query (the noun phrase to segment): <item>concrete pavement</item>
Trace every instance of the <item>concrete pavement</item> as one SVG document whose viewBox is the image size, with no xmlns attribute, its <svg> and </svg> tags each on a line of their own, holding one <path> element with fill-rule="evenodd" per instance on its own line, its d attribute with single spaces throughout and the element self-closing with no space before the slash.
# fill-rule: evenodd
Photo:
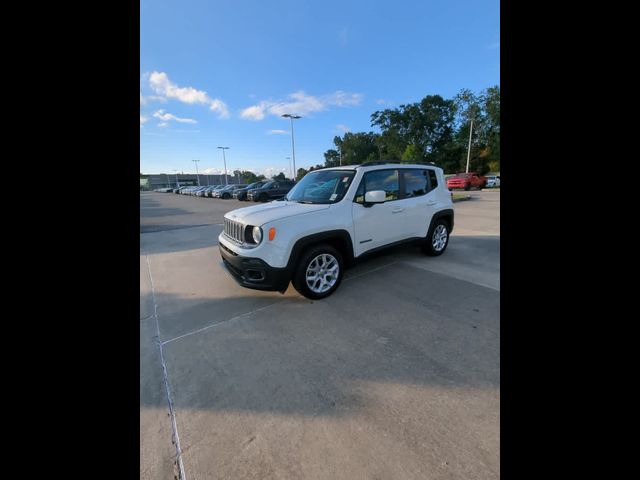
<svg viewBox="0 0 640 480">
<path fill-rule="evenodd" d="M 347 271 L 341 288 L 329 298 L 314 302 L 301 297 L 291 287 L 283 294 L 242 289 L 220 270 L 217 240 L 224 212 L 248 203 L 188 197 L 172 194 L 141 194 L 141 296 L 140 313 L 141 351 L 141 478 L 172 478 L 178 470 L 160 348 L 164 362 L 186 478 L 417 478 L 421 479 L 499 478 L 499 192 L 472 192 L 473 200 L 455 204 L 456 225 L 447 253 L 437 258 L 424 257 L 418 249 L 402 248 L 380 255 Z"/>
</svg>

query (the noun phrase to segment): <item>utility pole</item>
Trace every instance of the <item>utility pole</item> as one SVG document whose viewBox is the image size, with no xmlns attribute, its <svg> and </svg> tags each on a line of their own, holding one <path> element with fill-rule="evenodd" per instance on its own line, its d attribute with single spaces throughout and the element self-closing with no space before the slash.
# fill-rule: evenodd
<svg viewBox="0 0 640 480">
<path fill-rule="evenodd" d="M 294 133 L 293 120 L 303 118 L 300 116 L 296 115 L 287 113 L 287 114 L 280 115 L 285 118 L 289 118 L 291 122 L 291 129 L 292 147 L 293 167 L 294 173 L 296 169 L 295 158 L 295 154 Z"/>
<path fill-rule="evenodd" d="M 227 170 L 226 165 L 226 161 L 225 150 L 231 148 L 229 147 L 225 147 L 219 146 L 216 148 L 221 149 L 222 149 L 223 155 L 224 166 L 225 174 L 225 185 L 228 185 Z"/>
<path fill-rule="evenodd" d="M 179 183 L 178 175 L 178 171 L 177 169 L 173 169 L 175 170 L 171 170 L 175 172 L 176 178 L 176 185 L 177 187 L 175 188 L 180 188 Z"/>
<path fill-rule="evenodd" d="M 473 127 L 473 118 L 471 118 L 470 127 L 470 131 L 468 147 L 468 151 L 466 167 L 466 173 L 470 172 L 469 171 L 470 151 L 471 147 L 471 143 Z"/>
<path fill-rule="evenodd" d="M 198 162 L 201 160 L 191 160 L 195 163 L 196 167 L 197 180 L 198 186 L 200 186 L 200 182 L 198 170 Z"/>
</svg>

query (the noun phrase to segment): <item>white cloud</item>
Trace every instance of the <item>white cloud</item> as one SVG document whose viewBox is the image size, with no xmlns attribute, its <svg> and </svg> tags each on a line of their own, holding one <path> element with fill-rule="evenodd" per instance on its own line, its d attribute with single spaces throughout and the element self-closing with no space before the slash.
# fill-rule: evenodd
<svg viewBox="0 0 640 480">
<path fill-rule="evenodd" d="M 203 170 L 202 172 L 205 174 L 216 175 L 224 174 L 224 170 L 212 167 L 213 168 L 208 168 Z M 229 170 L 227 170 L 227 175 L 229 175 Z"/>
<path fill-rule="evenodd" d="M 262 120 L 265 116 L 265 112 L 266 105 L 263 104 L 266 102 L 261 102 L 261 104 L 253 106 L 246 108 L 241 112 L 240 116 L 245 119 L 252 120 Z"/>
<path fill-rule="evenodd" d="M 210 109 L 218 113 L 219 118 L 228 118 L 229 114 L 226 104 L 220 99 L 212 99 L 205 91 L 196 89 L 192 87 L 179 87 L 175 84 L 171 82 L 167 74 L 163 72 L 153 71 L 149 77 L 149 82 L 152 89 L 160 96 L 171 99 L 175 99 L 187 104 L 196 104 L 209 105 Z"/>
<path fill-rule="evenodd" d="M 342 107 L 345 106 L 356 106 L 360 104 L 362 100 L 363 95 L 358 93 L 349 93 L 342 91 L 338 91 L 332 94 L 331 94 L 326 97 L 326 102 L 331 105 L 334 105 Z"/>
<path fill-rule="evenodd" d="M 263 169 L 262 173 L 267 179 L 271 179 L 274 176 L 282 172 L 286 175 L 284 176 L 288 176 L 292 175 L 288 167 L 268 167 L 264 169 Z"/>
<path fill-rule="evenodd" d="M 162 122 L 157 125 L 159 127 L 167 127 L 169 124 L 166 122 Z"/>
<path fill-rule="evenodd" d="M 198 123 L 196 120 L 187 118 L 181 118 L 177 117 L 173 114 L 167 113 L 163 110 L 157 110 L 153 115 L 153 117 L 157 118 L 162 121 L 166 123 L 172 120 L 181 123 L 189 123 L 194 124 Z"/>
<path fill-rule="evenodd" d="M 388 103 L 385 99 L 377 99 L 376 102 L 376 104 L 380 105 L 384 105 Z"/>
<path fill-rule="evenodd" d="M 290 132 L 288 130 L 272 129 L 274 130 L 270 130 L 267 132 L 269 135 L 276 134 L 287 134 L 287 136 Z"/>
<path fill-rule="evenodd" d="M 148 117 L 141 115 L 140 116 L 140 125 L 142 125 L 148 121 L 149 119 Z"/>
<path fill-rule="evenodd" d="M 266 114 L 277 116 L 287 113 L 293 113 L 304 116 L 313 113 L 323 111 L 332 106 L 344 107 L 360 105 L 362 98 L 362 94 L 339 91 L 321 96 L 308 95 L 303 91 L 298 91 L 287 96 L 287 101 L 262 101 L 255 105 L 246 108 L 240 113 L 241 118 L 252 120 L 261 120 L 265 118 Z"/>
<path fill-rule="evenodd" d="M 335 126 L 337 129 L 343 131 L 344 133 L 352 131 L 351 130 L 348 126 L 341 124 L 339 124 Z"/>
<path fill-rule="evenodd" d="M 220 118 L 228 118 L 229 116 L 229 112 L 227 107 L 225 103 L 218 99 L 213 99 L 210 104 L 210 110 L 213 111 L 217 111 L 219 115 Z"/>
<path fill-rule="evenodd" d="M 167 101 L 165 97 L 157 96 L 153 95 L 145 96 L 140 91 L 140 106 L 142 106 L 146 105 L 151 101 L 157 101 L 162 103 L 166 103 L 166 101 Z"/>
</svg>

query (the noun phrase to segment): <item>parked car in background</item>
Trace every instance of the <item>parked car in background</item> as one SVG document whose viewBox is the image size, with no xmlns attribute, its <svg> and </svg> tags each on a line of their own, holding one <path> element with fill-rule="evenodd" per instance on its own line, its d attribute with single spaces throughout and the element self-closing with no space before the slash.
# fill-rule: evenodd
<svg viewBox="0 0 640 480">
<path fill-rule="evenodd" d="M 247 194 L 247 198 L 249 201 L 260 202 L 264 202 L 281 199 L 295 186 L 295 182 L 290 180 L 285 180 L 283 181 L 271 181 L 256 189 L 249 190 Z"/>
<path fill-rule="evenodd" d="M 215 198 L 215 193 L 220 190 L 226 187 L 224 186 L 226 185 L 218 185 L 213 188 L 213 189 L 209 191 L 207 195 L 211 198 Z"/>
<path fill-rule="evenodd" d="M 216 194 L 217 198 L 227 199 L 231 198 L 234 191 L 238 189 L 246 187 L 246 184 L 231 184 L 222 189 L 217 191 Z"/>
<path fill-rule="evenodd" d="M 472 188 L 485 188 L 487 180 L 486 177 L 480 175 L 474 172 L 468 173 L 459 173 L 454 176 L 447 179 L 447 188 L 452 189 L 457 188 L 461 188 L 468 191 Z"/>
<path fill-rule="evenodd" d="M 247 201 L 247 195 L 248 191 L 252 189 L 256 189 L 261 187 L 268 182 L 264 181 L 258 181 L 260 182 L 255 182 L 248 185 L 243 188 L 235 189 L 232 195 L 233 198 L 242 201 Z"/>
<path fill-rule="evenodd" d="M 487 178 L 486 187 L 489 188 L 499 188 L 500 186 L 500 176 L 498 175 L 489 175 L 485 178 Z"/>
<path fill-rule="evenodd" d="M 196 192 L 196 196 L 202 197 L 206 197 L 207 196 L 206 193 L 211 187 L 212 186 L 204 186 L 206 187 L 202 187 Z"/>
</svg>

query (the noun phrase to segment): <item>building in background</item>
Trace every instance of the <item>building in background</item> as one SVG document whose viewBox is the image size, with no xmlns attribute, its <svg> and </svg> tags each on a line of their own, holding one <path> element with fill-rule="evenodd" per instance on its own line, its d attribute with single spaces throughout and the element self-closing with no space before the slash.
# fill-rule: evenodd
<svg viewBox="0 0 640 480">
<path fill-rule="evenodd" d="M 225 184 L 225 178 L 224 174 L 220 175 L 192 174 L 140 174 L 140 190 L 147 191 L 165 187 L 172 187 L 177 188 L 178 186 L 193 186 L 198 185 L 198 177 L 201 186 Z M 237 178 L 231 175 L 227 175 L 228 180 L 228 184 L 233 184 L 238 183 Z"/>
</svg>

